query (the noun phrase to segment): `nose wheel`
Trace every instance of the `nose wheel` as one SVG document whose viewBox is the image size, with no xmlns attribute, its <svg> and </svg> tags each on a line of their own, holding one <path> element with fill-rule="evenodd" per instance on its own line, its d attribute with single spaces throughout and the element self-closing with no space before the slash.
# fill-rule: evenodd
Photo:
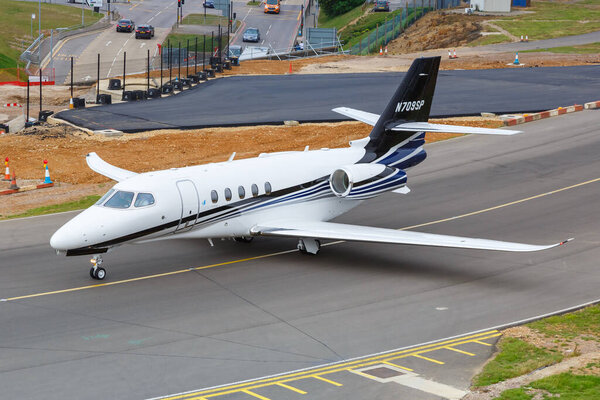
<svg viewBox="0 0 600 400">
<path fill-rule="evenodd" d="M 103 262 L 101 256 L 95 256 L 89 261 L 93 264 L 90 270 L 90 276 L 94 279 L 98 280 L 102 280 L 104 279 L 106 275 L 106 270 L 100 266 Z"/>
</svg>

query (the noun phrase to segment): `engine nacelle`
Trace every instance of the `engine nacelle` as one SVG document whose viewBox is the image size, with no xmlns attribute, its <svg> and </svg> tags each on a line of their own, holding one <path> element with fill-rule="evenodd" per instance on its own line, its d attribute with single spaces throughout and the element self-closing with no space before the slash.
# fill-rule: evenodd
<svg viewBox="0 0 600 400">
<path fill-rule="evenodd" d="M 330 187 L 335 195 L 342 198 L 357 199 L 367 199 L 388 191 L 400 188 L 406 185 L 407 179 L 406 173 L 402 170 L 380 164 L 355 164 L 342 167 L 336 170 L 331 174 L 329 179 Z"/>
</svg>

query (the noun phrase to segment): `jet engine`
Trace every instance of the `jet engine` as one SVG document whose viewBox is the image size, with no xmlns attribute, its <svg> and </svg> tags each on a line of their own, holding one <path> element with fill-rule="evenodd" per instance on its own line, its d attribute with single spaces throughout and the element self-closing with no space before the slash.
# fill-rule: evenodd
<svg viewBox="0 0 600 400">
<path fill-rule="evenodd" d="M 384 192 L 400 188 L 406 185 L 407 179 L 406 173 L 402 170 L 381 164 L 354 164 L 339 168 L 332 173 L 329 179 L 330 187 L 335 195 L 342 198 L 355 199 L 361 200 L 374 197 Z"/>
</svg>

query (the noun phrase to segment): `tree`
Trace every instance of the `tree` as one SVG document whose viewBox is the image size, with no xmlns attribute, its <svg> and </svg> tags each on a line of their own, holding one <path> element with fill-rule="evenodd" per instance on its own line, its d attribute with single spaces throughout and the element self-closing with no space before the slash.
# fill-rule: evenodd
<svg viewBox="0 0 600 400">
<path fill-rule="evenodd" d="M 364 3 L 366 0 L 320 0 L 319 4 L 323 12 L 324 12 L 330 17 L 337 16 L 349 11 L 354 8 Z"/>
</svg>

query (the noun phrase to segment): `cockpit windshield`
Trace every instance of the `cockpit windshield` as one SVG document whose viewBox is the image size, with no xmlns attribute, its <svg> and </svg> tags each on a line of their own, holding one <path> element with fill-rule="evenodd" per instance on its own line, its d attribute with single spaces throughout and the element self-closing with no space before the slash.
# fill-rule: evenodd
<svg viewBox="0 0 600 400">
<path fill-rule="evenodd" d="M 134 194 L 133 192 L 117 191 L 103 206 L 114 208 L 125 209 L 130 207 L 133 200 Z"/>
<path fill-rule="evenodd" d="M 136 207 L 141 207 L 148 206 L 154 204 L 155 201 L 153 195 L 149 193 L 139 193 L 136 198 L 134 205 Z"/>
</svg>

